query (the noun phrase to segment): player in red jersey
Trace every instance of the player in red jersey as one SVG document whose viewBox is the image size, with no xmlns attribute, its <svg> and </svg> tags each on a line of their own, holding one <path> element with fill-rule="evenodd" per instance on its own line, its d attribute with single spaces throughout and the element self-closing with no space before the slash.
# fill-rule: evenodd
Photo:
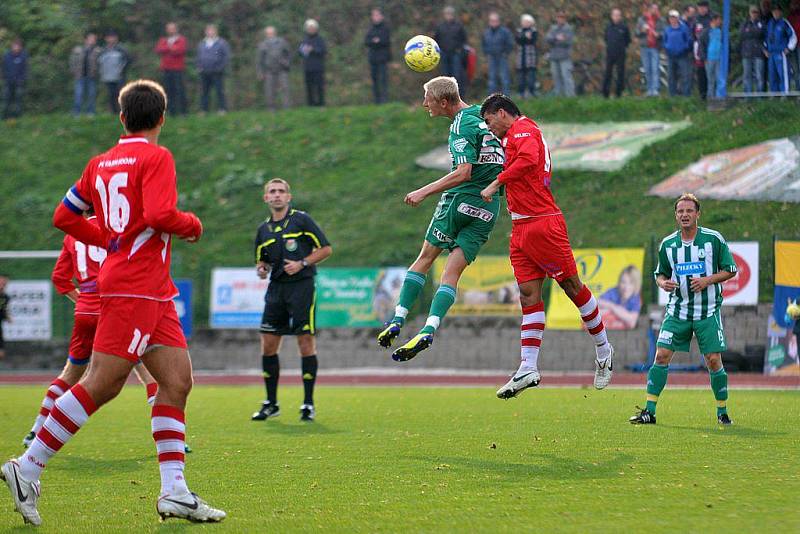
<svg viewBox="0 0 800 534">
<path fill-rule="evenodd" d="M 534 387 L 539 384 L 538 357 L 545 324 L 544 304 L 541 297 L 544 278 L 548 276 L 554 279 L 578 308 L 585 327 L 594 338 L 596 349 L 594 386 L 598 389 L 604 389 L 611 380 L 613 348 L 609 342 L 596 299 L 579 278 L 563 215 L 553 197 L 550 186 L 552 169 L 549 149 L 537 124 L 532 120 L 522 115 L 515 103 L 505 95 L 493 94 L 483 102 L 481 114 L 492 132 L 501 140 L 506 153 L 504 168 L 495 181 L 480 192 L 485 199 L 491 197 L 501 186 L 505 185 L 508 208 L 512 218 L 512 232 L 510 242 L 510 259 L 519 288 L 523 315 L 521 330 L 521 363 L 519 369 L 497 393 L 498 397 L 504 399 L 512 398 L 527 387 Z"/>
<path fill-rule="evenodd" d="M 94 246 L 89 246 L 68 235 L 64 237 L 62 249 L 54 268 L 51 278 L 57 291 L 75 303 L 74 323 L 67 361 L 61 373 L 49 386 L 31 430 L 23 440 L 23 447 L 29 447 L 46 419 L 56 400 L 80 380 L 90 361 L 95 332 L 100 313 L 100 302 L 96 279 L 101 266 L 107 254 L 104 249 Z M 157 383 L 143 365 L 136 365 L 133 371 L 146 389 L 148 403 L 152 406 L 157 392 Z M 88 219 L 94 223 L 97 219 L 87 211 Z M 79 284 L 76 288 L 74 280 Z"/>
<path fill-rule="evenodd" d="M 29 449 L 20 457 L 3 464 L 2 476 L 11 491 L 16 508 L 27 522 L 41 524 L 36 505 L 39 494 L 39 477 L 47 462 L 81 427 L 96 410 L 118 394 L 135 364 L 141 359 L 159 385 L 152 411 L 152 431 L 157 448 L 162 490 L 155 506 L 161 517 L 178 517 L 198 521 L 221 521 L 226 513 L 211 507 L 188 489 L 184 476 L 185 406 L 192 383 L 192 369 L 186 343 L 172 298 L 178 294 L 170 275 L 170 247 L 172 234 L 191 242 L 199 240 L 203 227 L 195 215 L 177 210 L 176 170 L 171 153 L 156 143 L 165 119 L 166 97 L 163 88 L 153 81 L 139 80 L 126 85 L 119 94 L 120 116 L 125 132 L 117 145 L 89 162 L 81 177 L 56 209 L 53 220 L 55 226 L 84 243 L 105 248 L 109 252 L 98 274 L 101 306 L 89 372 L 57 400 Z M 97 214 L 97 226 L 86 220 L 81 214 L 92 207 Z"/>
</svg>

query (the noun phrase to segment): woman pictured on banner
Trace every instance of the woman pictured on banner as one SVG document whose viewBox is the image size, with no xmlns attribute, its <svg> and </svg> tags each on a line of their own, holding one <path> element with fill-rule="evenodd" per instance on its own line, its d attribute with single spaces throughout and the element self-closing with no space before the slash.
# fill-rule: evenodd
<svg viewBox="0 0 800 534">
<path fill-rule="evenodd" d="M 641 286 L 642 278 L 641 271 L 634 265 L 629 265 L 620 273 L 617 285 L 604 292 L 597 301 L 607 328 L 611 330 L 635 329 L 641 309 Z"/>
</svg>

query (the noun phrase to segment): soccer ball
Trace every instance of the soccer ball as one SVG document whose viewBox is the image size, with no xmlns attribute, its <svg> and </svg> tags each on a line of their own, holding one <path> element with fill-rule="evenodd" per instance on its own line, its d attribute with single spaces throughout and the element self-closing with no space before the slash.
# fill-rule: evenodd
<svg viewBox="0 0 800 534">
<path fill-rule="evenodd" d="M 800 319 L 800 306 L 795 301 L 787 306 L 786 310 L 786 314 L 791 318 L 795 320 Z"/>
<path fill-rule="evenodd" d="M 417 72 L 427 72 L 435 68 L 438 64 L 440 60 L 440 49 L 435 40 L 427 36 L 421 35 L 417 35 L 409 40 L 406 44 L 404 50 L 404 59 L 409 68 Z"/>
</svg>

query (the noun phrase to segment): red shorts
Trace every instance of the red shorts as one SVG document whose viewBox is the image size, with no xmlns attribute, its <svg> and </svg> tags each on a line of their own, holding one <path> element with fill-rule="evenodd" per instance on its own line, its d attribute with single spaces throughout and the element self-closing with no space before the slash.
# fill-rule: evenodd
<svg viewBox="0 0 800 534">
<path fill-rule="evenodd" d="M 519 284 L 530 281 L 544 278 L 548 276 L 559 282 L 577 274 L 577 270 L 572 250 L 569 241 L 566 224 L 563 215 L 558 215 L 518 220 L 513 223 L 510 244 L 510 258 L 516 279 Z"/>
<path fill-rule="evenodd" d="M 99 316 L 98 314 L 86 314 L 78 313 L 74 315 L 74 324 L 71 337 L 68 356 L 71 363 L 78 365 L 84 365 L 88 363 L 91 356 L 95 334 L 97 328 Z"/>
<path fill-rule="evenodd" d="M 188 348 L 177 313 L 174 302 L 170 301 L 163 302 L 142 298 L 122 297 L 101 298 L 101 313 L 94 343 L 94 351 L 118 356 L 137 363 L 149 346 L 158 345 L 181 348 Z"/>
</svg>

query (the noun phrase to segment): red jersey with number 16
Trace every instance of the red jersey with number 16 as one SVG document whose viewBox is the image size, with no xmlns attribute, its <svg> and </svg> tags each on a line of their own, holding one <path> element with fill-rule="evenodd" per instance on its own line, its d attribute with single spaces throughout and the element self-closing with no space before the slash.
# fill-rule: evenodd
<svg viewBox="0 0 800 534">
<path fill-rule="evenodd" d="M 77 287 L 79 295 L 75 308 L 75 314 L 100 315 L 100 303 L 97 285 L 97 277 L 101 266 L 107 255 L 104 249 L 94 246 L 88 246 L 69 235 L 65 235 L 62 249 L 52 273 L 51 279 L 59 294 L 66 294 L 76 289 L 74 279 L 78 283 Z M 93 216 L 89 220 L 96 224 L 96 220 Z"/>
<path fill-rule="evenodd" d="M 98 284 L 101 297 L 133 297 L 164 301 L 170 300 L 178 294 L 170 275 L 170 256 L 171 234 L 182 236 L 200 236 L 202 226 L 195 215 L 177 210 L 177 179 L 173 157 L 166 148 L 149 143 L 144 137 L 123 136 L 115 147 L 92 159 L 73 188 L 68 191 L 63 204 L 77 214 L 93 206 L 100 226 L 110 239 L 107 249 L 108 254 L 98 276 Z"/>
<path fill-rule="evenodd" d="M 549 149 L 537 124 L 526 116 L 519 116 L 506 133 L 502 141 L 506 157 L 503 170 L 498 176 L 498 180 L 505 185 L 508 208 L 513 220 L 562 214 L 554 199 L 550 188 L 551 178 L 551 162 Z"/>
</svg>

